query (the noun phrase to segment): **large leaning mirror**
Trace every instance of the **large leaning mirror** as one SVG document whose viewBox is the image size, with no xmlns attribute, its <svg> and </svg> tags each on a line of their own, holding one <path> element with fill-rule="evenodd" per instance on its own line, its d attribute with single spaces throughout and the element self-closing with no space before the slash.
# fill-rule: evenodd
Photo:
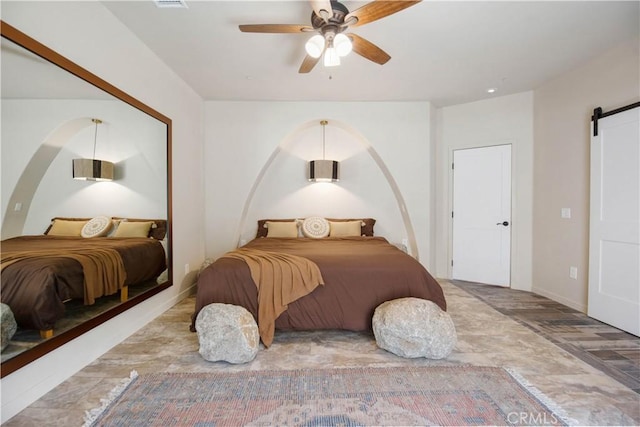
<svg viewBox="0 0 640 427">
<path fill-rule="evenodd" d="M 5 376 L 172 285 L 171 256 L 171 120 L 4 22 L 0 21 L 1 37 L 1 125 L 2 272 L 2 353 L 1 376 Z M 6 326 L 16 321 L 15 332 Z"/>
</svg>

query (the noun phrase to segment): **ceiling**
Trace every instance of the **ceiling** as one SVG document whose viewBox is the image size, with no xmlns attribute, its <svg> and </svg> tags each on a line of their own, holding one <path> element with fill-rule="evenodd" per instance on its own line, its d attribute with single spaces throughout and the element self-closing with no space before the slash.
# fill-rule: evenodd
<svg viewBox="0 0 640 427">
<path fill-rule="evenodd" d="M 424 1 L 388 17 L 350 30 L 374 43 L 391 55 L 391 60 L 382 67 L 352 52 L 339 67 L 326 68 L 320 63 L 308 74 L 299 74 L 298 69 L 304 56 L 304 44 L 312 33 L 288 34 L 261 34 L 240 32 L 237 25 L 272 23 L 309 25 L 312 7 L 309 2 L 300 0 L 278 1 L 204 1 L 186 0 L 188 8 L 158 8 L 152 0 L 136 1 L 102 1 L 105 6 L 201 96 L 207 100 L 378 101 L 429 100 L 439 107 L 534 89 L 542 83 L 639 34 L 640 20 L 640 1 L 572 1 L 496 2 Z M 344 0 L 343 4 L 353 10 L 367 3 Z M 492 95 L 485 91 L 491 86 L 499 89 Z"/>
</svg>

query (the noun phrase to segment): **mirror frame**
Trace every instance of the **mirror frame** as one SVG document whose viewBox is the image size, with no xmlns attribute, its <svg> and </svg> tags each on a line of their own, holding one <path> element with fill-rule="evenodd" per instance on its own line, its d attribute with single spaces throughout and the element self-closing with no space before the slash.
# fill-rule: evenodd
<svg viewBox="0 0 640 427">
<path fill-rule="evenodd" d="M 167 128 L 166 142 L 167 158 L 167 244 L 168 280 L 151 289 L 124 302 L 71 329 L 49 339 L 7 360 L 0 365 L 0 378 L 5 377 L 44 355 L 54 350 L 149 298 L 173 285 L 173 267 L 172 257 L 173 253 L 172 230 L 172 162 L 171 156 L 172 138 L 172 120 L 114 86 L 3 21 L 0 19 L 0 36 L 5 38 L 96 87 L 108 93 L 117 99 L 143 112 L 165 124 Z"/>
</svg>

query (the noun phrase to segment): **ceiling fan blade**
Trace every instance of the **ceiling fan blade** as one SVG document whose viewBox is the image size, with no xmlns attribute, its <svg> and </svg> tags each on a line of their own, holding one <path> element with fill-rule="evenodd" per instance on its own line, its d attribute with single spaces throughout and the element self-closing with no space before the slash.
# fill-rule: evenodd
<svg viewBox="0 0 640 427">
<path fill-rule="evenodd" d="M 308 55 L 306 55 L 299 69 L 299 73 L 309 73 L 315 66 L 319 61 L 322 56 L 318 57 L 319 58 L 314 58 Z"/>
<path fill-rule="evenodd" d="M 395 0 L 391 1 L 379 0 L 375 0 L 370 2 L 346 15 L 345 19 L 345 23 L 349 22 L 350 18 L 357 18 L 357 22 L 348 25 L 353 26 L 360 26 L 380 19 L 400 11 L 420 2 L 422 0 Z"/>
<path fill-rule="evenodd" d="M 333 12 L 330 0 L 310 0 L 313 9 L 317 16 L 321 18 L 326 22 L 328 22 L 328 19 L 333 16 Z"/>
<path fill-rule="evenodd" d="M 381 65 L 385 64 L 391 57 L 385 52 L 376 45 L 361 37 L 352 33 L 348 33 L 350 34 L 346 34 L 352 41 L 352 48 L 354 52 L 368 59 Z"/>
<path fill-rule="evenodd" d="M 248 25 L 239 25 L 239 29 L 243 32 L 264 33 L 298 33 L 303 32 L 316 31 L 311 27 L 306 25 L 286 24 L 250 24 Z"/>
</svg>

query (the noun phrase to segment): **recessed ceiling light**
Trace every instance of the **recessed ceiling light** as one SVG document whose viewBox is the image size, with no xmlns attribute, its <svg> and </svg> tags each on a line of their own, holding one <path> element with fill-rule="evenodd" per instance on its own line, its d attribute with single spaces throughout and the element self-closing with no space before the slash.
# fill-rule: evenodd
<svg viewBox="0 0 640 427">
<path fill-rule="evenodd" d="M 187 8 L 187 5 L 185 0 L 154 0 L 155 3 L 158 8 Z"/>
<path fill-rule="evenodd" d="M 497 90 L 497 88 L 488 88 L 487 91 L 487 93 L 495 93 Z"/>
</svg>

